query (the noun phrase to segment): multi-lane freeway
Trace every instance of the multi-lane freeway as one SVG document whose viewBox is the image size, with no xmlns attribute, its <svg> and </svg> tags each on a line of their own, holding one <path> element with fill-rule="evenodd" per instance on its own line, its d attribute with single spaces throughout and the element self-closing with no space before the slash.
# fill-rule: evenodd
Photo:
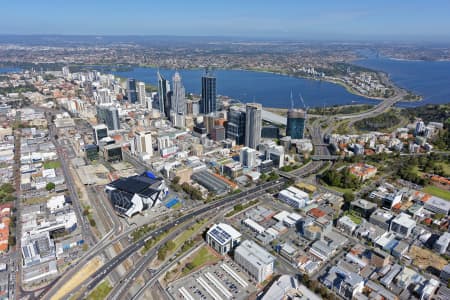
<svg viewBox="0 0 450 300">
<path fill-rule="evenodd" d="M 233 205 L 239 201 L 252 199 L 260 195 L 260 193 L 269 189 L 282 186 L 287 183 L 286 179 L 281 178 L 280 180 L 265 183 L 258 186 L 237 194 L 228 196 L 224 198 L 198 208 L 178 218 L 166 223 L 157 229 L 148 233 L 145 237 L 131 245 L 119 254 L 110 260 L 95 272 L 84 282 L 78 288 L 83 288 L 87 291 L 94 289 L 96 285 L 109 275 L 112 270 L 122 263 L 129 257 L 143 247 L 146 241 L 159 235 L 178 225 L 212 210 L 221 208 L 222 206 Z M 111 245 L 111 243 L 107 243 L 101 247 L 92 252 L 89 256 L 85 258 L 85 262 L 94 257 L 105 249 L 107 245 Z M 51 291 L 45 291 L 44 299 L 50 299 L 57 289 L 51 289 Z M 149 252 L 149 256 L 158 250 L 153 248 L 154 251 Z"/>
</svg>

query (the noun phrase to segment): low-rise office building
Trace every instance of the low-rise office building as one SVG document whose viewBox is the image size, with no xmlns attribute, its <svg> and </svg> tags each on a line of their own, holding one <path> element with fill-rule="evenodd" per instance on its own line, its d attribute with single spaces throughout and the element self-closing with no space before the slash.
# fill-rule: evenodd
<svg viewBox="0 0 450 300">
<path fill-rule="evenodd" d="M 299 209 L 305 207 L 305 206 L 309 200 L 309 195 L 305 192 L 299 189 L 292 186 L 279 192 L 278 197 L 280 200 L 293 207 Z"/>
<path fill-rule="evenodd" d="M 223 255 L 229 252 L 236 247 L 239 243 L 241 238 L 241 234 L 235 229 L 231 226 L 223 223 L 215 224 L 207 231 L 206 240 L 207 244 L 219 253 Z"/>
<path fill-rule="evenodd" d="M 416 221 L 414 220 L 408 215 L 404 213 L 402 213 L 392 220 L 390 227 L 390 231 L 396 233 L 396 235 L 402 238 L 406 238 L 411 234 L 413 230 L 416 225 Z"/>
<path fill-rule="evenodd" d="M 276 258 L 254 242 L 249 240 L 244 240 L 236 249 L 234 254 L 234 258 L 237 263 L 254 279 L 259 283 L 263 282 L 266 279 L 273 274 L 274 263 Z"/>
<path fill-rule="evenodd" d="M 351 202 L 350 207 L 350 209 L 354 211 L 364 218 L 368 218 L 377 208 L 377 204 L 363 199 L 358 199 L 356 200 Z"/>
<path fill-rule="evenodd" d="M 430 211 L 435 213 L 439 213 L 443 214 L 447 216 L 449 214 L 450 210 L 450 202 L 445 200 L 438 197 L 433 196 L 425 202 L 424 207 L 426 209 Z"/>
</svg>

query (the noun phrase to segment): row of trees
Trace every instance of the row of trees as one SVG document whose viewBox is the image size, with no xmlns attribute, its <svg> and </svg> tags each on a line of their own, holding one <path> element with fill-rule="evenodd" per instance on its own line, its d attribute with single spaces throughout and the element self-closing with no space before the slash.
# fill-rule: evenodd
<svg viewBox="0 0 450 300">
<path fill-rule="evenodd" d="M 261 174 L 260 179 L 262 181 L 271 181 L 276 180 L 280 177 L 279 176 L 275 171 L 274 173 L 273 171 L 268 174 L 265 173 Z"/>
<path fill-rule="evenodd" d="M 398 117 L 398 113 L 394 111 L 390 111 L 385 113 L 384 113 L 374 117 L 365 119 L 355 122 L 355 126 L 356 128 L 361 130 L 376 131 L 387 129 L 392 127 L 395 126 L 400 123 L 400 118 Z"/>
<path fill-rule="evenodd" d="M 317 294 L 318 294 L 324 299 L 332 300 L 337 299 L 339 299 L 334 293 L 330 291 L 324 286 L 320 284 L 318 280 L 311 280 L 308 275 L 304 274 L 301 279 L 302 283 L 308 288 Z"/>
<path fill-rule="evenodd" d="M 172 180 L 170 187 L 175 191 L 179 193 L 182 189 L 186 194 L 188 194 L 191 199 L 196 200 L 202 200 L 203 196 L 201 192 L 196 188 L 192 186 L 187 183 L 186 182 L 180 185 L 179 182 L 180 182 L 180 178 L 179 176 L 175 176 Z"/>
<path fill-rule="evenodd" d="M 5 95 L 11 93 L 20 93 L 31 92 L 35 92 L 38 90 L 33 86 L 35 85 L 28 84 L 27 85 L 23 85 L 15 87 L 11 86 L 7 87 L 4 87 L 0 88 L 0 94 L 4 94 Z"/>
</svg>

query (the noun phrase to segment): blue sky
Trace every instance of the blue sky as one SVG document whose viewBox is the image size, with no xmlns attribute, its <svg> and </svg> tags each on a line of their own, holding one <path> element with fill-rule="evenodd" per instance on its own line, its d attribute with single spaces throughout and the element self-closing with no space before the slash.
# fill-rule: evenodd
<svg viewBox="0 0 450 300">
<path fill-rule="evenodd" d="M 1 0 L 0 34 L 80 34 L 103 35 L 165 35 L 275 37 L 306 39 L 338 39 L 361 40 L 382 39 L 421 40 L 440 40 L 450 41 L 450 1 L 446 0 L 311 0 L 224 0 L 220 1 L 172 0 L 147 1 L 127 0 L 92 0 L 62 1 L 38 0 Z"/>
</svg>

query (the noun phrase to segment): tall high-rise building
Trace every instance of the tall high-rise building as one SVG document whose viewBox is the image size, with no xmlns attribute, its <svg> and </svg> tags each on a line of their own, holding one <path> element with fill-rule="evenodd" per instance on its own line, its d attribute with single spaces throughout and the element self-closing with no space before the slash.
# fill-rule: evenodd
<svg viewBox="0 0 450 300">
<path fill-rule="evenodd" d="M 306 122 L 306 114 L 305 110 L 292 108 L 288 110 L 287 119 L 286 135 L 291 137 L 291 139 L 302 139 L 304 138 L 304 134 Z"/>
<path fill-rule="evenodd" d="M 153 150 L 151 132 L 147 131 L 138 131 L 137 133 L 136 131 L 135 142 L 135 148 L 138 153 L 146 153 L 150 155 L 151 157 L 153 154 Z"/>
<path fill-rule="evenodd" d="M 129 78 L 127 84 L 127 94 L 128 100 L 129 102 L 134 104 L 135 103 L 139 100 L 138 99 L 136 88 L 136 80 L 132 78 Z"/>
<path fill-rule="evenodd" d="M 95 94 L 96 104 L 101 105 L 107 104 L 111 104 L 112 103 L 112 99 L 110 90 L 107 88 L 100 88 L 102 89 L 98 89 Z"/>
<path fill-rule="evenodd" d="M 205 114 L 215 113 L 217 108 L 216 91 L 216 78 L 211 74 L 207 70 L 206 74 L 202 78 L 202 90 L 200 104 L 200 113 Z"/>
<path fill-rule="evenodd" d="M 245 140 L 245 146 L 255 149 L 260 144 L 261 136 L 262 114 L 262 105 L 257 103 L 246 103 L 246 117 Z"/>
<path fill-rule="evenodd" d="M 157 72 L 158 82 L 158 95 L 159 109 L 161 113 L 161 115 L 170 118 L 170 100 L 171 102 L 170 86 L 169 81 L 168 81 L 161 75 L 159 71 Z"/>
<path fill-rule="evenodd" d="M 147 100 L 146 102 L 147 97 L 146 96 L 145 83 L 143 82 L 139 82 L 137 86 L 137 94 L 139 102 L 141 106 L 146 107 L 147 105 Z"/>
<path fill-rule="evenodd" d="M 186 113 L 186 104 L 185 93 L 185 89 L 182 83 L 180 74 L 176 71 L 172 79 L 172 88 L 173 92 L 171 104 L 171 108 L 175 113 L 185 115 Z"/>
<path fill-rule="evenodd" d="M 230 107 L 228 114 L 228 121 L 226 127 L 226 137 L 229 139 L 235 140 L 236 144 L 241 145 L 245 144 L 245 138 L 246 116 L 246 112 L 237 107 Z"/>
<path fill-rule="evenodd" d="M 93 126 L 93 134 L 94 142 L 97 146 L 99 142 L 99 141 L 104 138 L 108 136 L 108 129 L 106 125 L 104 124 L 98 124 L 100 125 Z"/>
<path fill-rule="evenodd" d="M 62 73 L 64 77 L 68 77 L 70 73 L 69 67 L 68 66 L 64 66 L 63 68 L 62 66 Z"/>
<path fill-rule="evenodd" d="M 120 122 L 118 110 L 117 108 L 113 106 L 108 106 L 100 105 L 96 107 L 97 113 L 97 119 L 99 123 L 104 123 L 110 131 L 111 130 L 119 130 L 120 128 Z"/>
</svg>

